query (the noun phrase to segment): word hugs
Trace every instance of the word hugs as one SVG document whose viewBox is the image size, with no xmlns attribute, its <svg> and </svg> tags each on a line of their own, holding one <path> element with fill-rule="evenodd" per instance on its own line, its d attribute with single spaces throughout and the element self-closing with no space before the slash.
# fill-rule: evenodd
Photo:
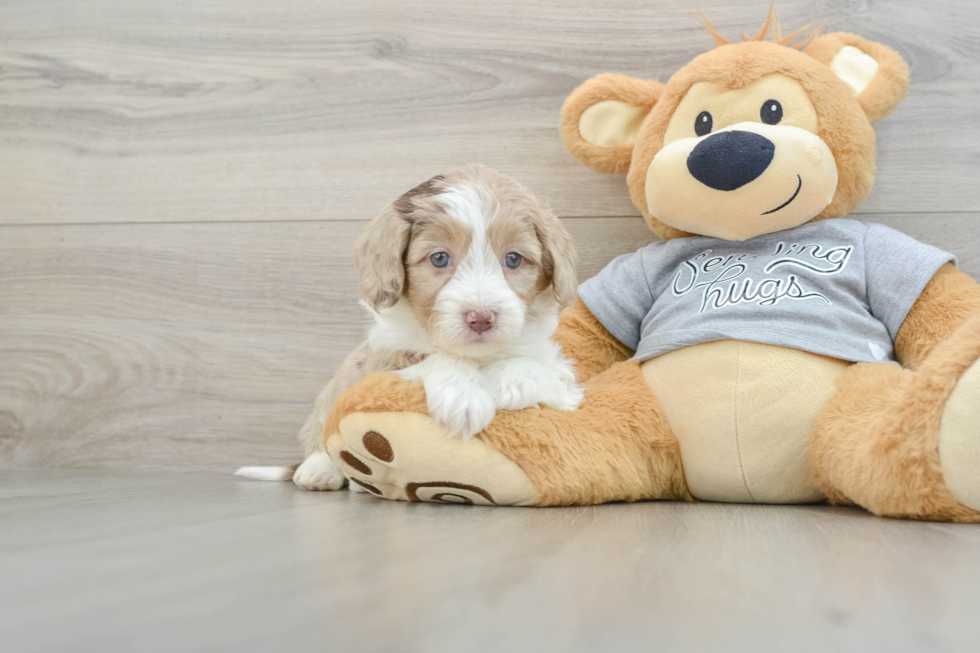
<svg viewBox="0 0 980 653">
<path fill-rule="evenodd" d="M 823 294 L 807 288 L 799 277 L 811 274 L 825 276 L 840 274 L 846 267 L 853 250 L 852 246 L 825 247 L 818 244 L 789 244 L 780 241 L 771 255 L 736 254 L 712 256 L 715 250 L 709 249 L 686 261 L 679 267 L 672 280 L 671 291 L 675 297 L 683 297 L 700 291 L 700 312 L 748 303 L 764 306 L 772 306 L 783 300 L 821 300 L 829 304 L 833 303 Z"/>
</svg>

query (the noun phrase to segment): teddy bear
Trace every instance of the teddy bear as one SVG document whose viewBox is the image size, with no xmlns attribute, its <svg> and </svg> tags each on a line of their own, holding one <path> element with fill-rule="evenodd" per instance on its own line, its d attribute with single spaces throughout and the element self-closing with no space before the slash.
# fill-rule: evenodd
<svg viewBox="0 0 980 653">
<path fill-rule="evenodd" d="M 624 173 L 632 200 L 660 241 L 617 259 L 580 286 L 578 300 L 562 312 L 555 337 L 585 388 L 584 400 L 574 412 L 544 408 L 499 412 L 486 430 L 470 441 L 452 437 L 427 414 L 424 390 L 390 373 L 372 374 L 339 398 L 324 427 L 325 447 L 338 468 L 368 491 L 386 499 L 493 505 L 588 505 L 620 501 L 667 500 L 786 504 L 823 502 L 858 506 L 878 515 L 934 521 L 978 522 L 980 513 L 980 285 L 956 268 L 955 257 L 886 227 L 846 218 L 870 193 L 875 174 L 875 135 L 871 124 L 887 116 L 905 96 L 910 71 L 900 56 L 887 46 L 847 33 L 784 34 L 770 15 L 756 34 L 731 44 L 703 19 L 718 46 L 692 60 L 665 83 L 605 73 L 585 82 L 569 96 L 561 111 L 560 134 L 575 159 L 601 173 Z"/>
</svg>

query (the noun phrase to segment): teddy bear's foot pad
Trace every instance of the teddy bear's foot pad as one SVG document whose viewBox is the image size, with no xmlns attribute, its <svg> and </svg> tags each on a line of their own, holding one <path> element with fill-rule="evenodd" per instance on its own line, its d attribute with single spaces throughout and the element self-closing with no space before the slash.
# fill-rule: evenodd
<svg viewBox="0 0 980 653">
<path fill-rule="evenodd" d="M 449 437 L 448 429 L 428 416 L 420 413 L 393 412 L 389 413 L 354 413 L 344 418 L 339 425 L 339 432 L 328 440 L 327 446 L 330 456 L 351 482 L 379 497 L 396 500 L 488 505 L 531 505 L 536 502 L 537 494 L 526 474 L 514 463 L 478 438 L 465 441 L 458 437 Z"/>
<path fill-rule="evenodd" d="M 950 491 L 956 499 L 965 505 L 976 510 L 980 510 L 980 360 L 962 376 L 944 408 L 939 438 L 939 453 L 945 481 Z"/>
</svg>

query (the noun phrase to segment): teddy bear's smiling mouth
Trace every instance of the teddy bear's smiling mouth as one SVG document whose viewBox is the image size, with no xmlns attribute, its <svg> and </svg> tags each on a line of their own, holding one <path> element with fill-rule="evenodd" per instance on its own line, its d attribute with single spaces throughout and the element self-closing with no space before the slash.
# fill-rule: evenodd
<svg viewBox="0 0 980 653">
<path fill-rule="evenodd" d="M 784 208 L 794 201 L 798 195 L 801 189 L 802 185 L 802 180 L 800 175 L 798 173 L 798 186 L 796 190 L 790 198 L 785 202 L 779 206 L 763 213 L 760 215 L 766 215 L 771 214 L 780 210 Z"/>
</svg>

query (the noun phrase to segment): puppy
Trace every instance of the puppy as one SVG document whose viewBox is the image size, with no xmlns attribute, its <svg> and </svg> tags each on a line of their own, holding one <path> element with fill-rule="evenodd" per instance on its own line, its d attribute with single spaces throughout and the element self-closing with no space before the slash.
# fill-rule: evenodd
<svg viewBox="0 0 980 653">
<path fill-rule="evenodd" d="M 292 468 L 242 468 L 237 474 L 268 480 L 284 480 L 290 476 L 299 487 L 311 490 L 338 489 L 345 480 L 324 451 L 322 439 L 323 424 L 338 396 L 372 371 L 397 371 L 402 378 L 424 385 L 430 416 L 446 425 L 451 435 L 471 438 L 488 426 L 496 411 L 545 406 L 562 410 L 576 409 L 583 396 L 572 367 L 551 337 L 557 325 L 559 308 L 574 301 L 577 290 L 574 249 L 571 238 L 558 219 L 519 183 L 482 165 L 469 165 L 432 178 L 401 196 L 370 223 L 353 248 L 361 298 L 373 319 L 367 338 L 346 360 L 322 393 L 300 434 L 307 458 L 292 474 Z"/>
</svg>

